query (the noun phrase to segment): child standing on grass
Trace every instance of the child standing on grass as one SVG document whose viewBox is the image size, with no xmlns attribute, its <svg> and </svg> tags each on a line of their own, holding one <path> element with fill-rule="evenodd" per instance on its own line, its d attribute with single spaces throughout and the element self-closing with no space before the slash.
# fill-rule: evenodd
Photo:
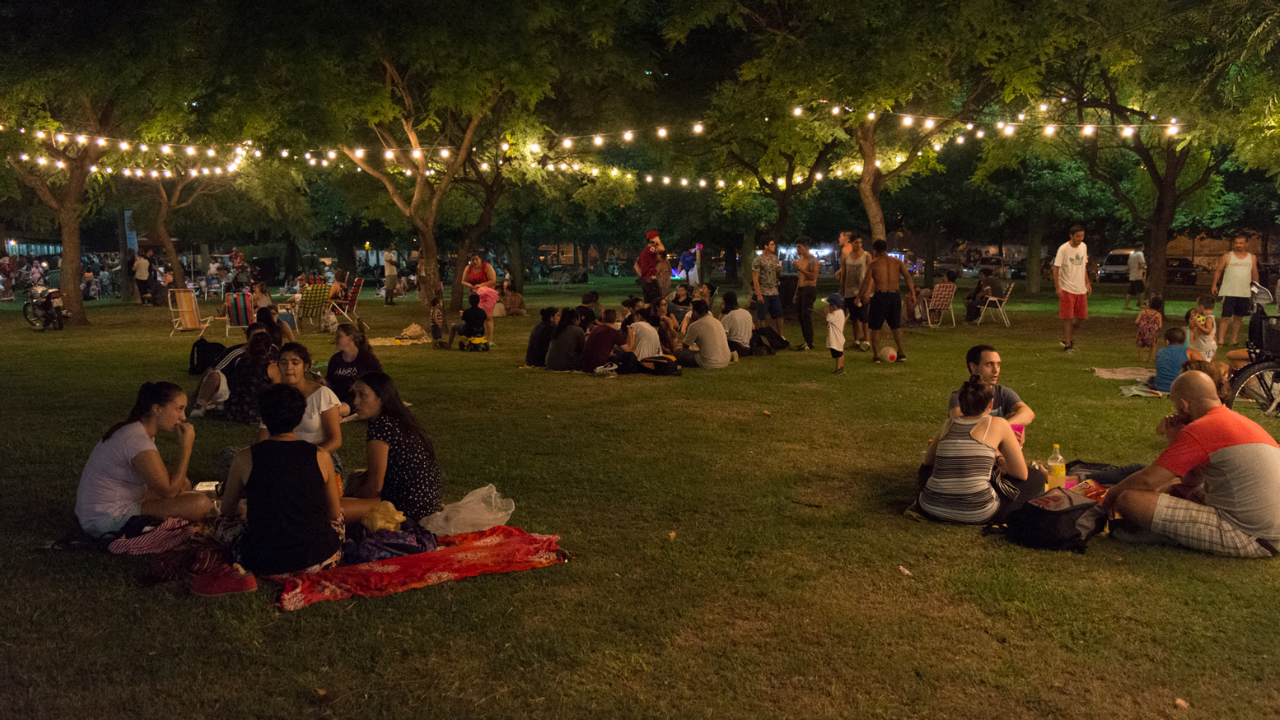
<svg viewBox="0 0 1280 720">
<path fill-rule="evenodd" d="M 836 361 L 836 368 L 832 374 L 839 375 L 844 374 L 844 354 L 843 350 L 845 342 L 843 328 L 846 321 L 846 317 L 843 307 L 844 299 L 839 293 L 833 293 L 826 298 L 827 308 L 826 312 L 827 326 L 827 335 L 826 344 L 832 356 Z"/>
<path fill-rule="evenodd" d="M 1216 327 L 1214 315 L 1214 308 L 1216 304 L 1216 298 L 1211 295 L 1201 295 L 1197 301 L 1197 306 L 1191 311 L 1188 327 L 1190 334 L 1188 346 L 1198 352 L 1205 360 L 1212 363 L 1217 350 Z"/>
<path fill-rule="evenodd" d="M 444 317 L 442 311 L 442 299 L 439 297 L 434 297 L 431 302 L 430 319 L 430 334 L 434 346 L 438 348 L 447 346 L 443 344 L 443 335 L 445 328 Z"/>
<path fill-rule="evenodd" d="M 1150 362 L 1154 360 L 1156 349 L 1156 342 L 1163 323 L 1164 302 L 1160 294 L 1153 294 L 1149 299 L 1145 307 L 1135 320 L 1137 331 L 1136 339 L 1139 362 Z"/>
</svg>

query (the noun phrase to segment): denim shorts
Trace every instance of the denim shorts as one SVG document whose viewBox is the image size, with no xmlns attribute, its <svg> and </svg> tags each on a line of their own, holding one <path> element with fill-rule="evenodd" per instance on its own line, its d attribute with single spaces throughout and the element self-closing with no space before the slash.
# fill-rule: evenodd
<svg viewBox="0 0 1280 720">
<path fill-rule="evenodd" d="M 767 313 L 769 317 L 777 319 L 782 318 L 782 305 L 780 296 L 776 294 L 772 295 L 763 295 L 762 300 L 758 305 L 758 319 L 764 319 Z"/>
</svg>

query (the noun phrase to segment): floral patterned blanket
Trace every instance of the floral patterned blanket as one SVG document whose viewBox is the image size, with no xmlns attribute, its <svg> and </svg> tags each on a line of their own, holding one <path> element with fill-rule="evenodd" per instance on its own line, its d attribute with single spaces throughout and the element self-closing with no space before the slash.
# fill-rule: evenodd
<svg viewBox="0 0 1280 720">
<path fill-rule="evenodd" d="M 354 596 L 379 597 L 444 582 L 485 574 L 512 572 L 564 563 L 570 556 L 557 545 L 560 536 L 531 534 L 515 527 L 497 526 L 485 531 L 436 538 L 439 550 L 292 576 L 286 582 L 279 604 L 284 611 L 293 611 L 319 601 L 344 599 Z"/>
</svg>

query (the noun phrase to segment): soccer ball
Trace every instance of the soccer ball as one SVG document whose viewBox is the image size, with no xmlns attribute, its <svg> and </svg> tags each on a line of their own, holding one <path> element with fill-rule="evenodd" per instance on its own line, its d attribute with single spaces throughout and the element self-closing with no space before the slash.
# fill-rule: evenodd
<svg viewBox="0 0 1280 720">
<path fill-rule="evenodd" d="M 897 357 L 896 349 L 892 347 L 887 346 L 880 349 L 879 356 L 882 361 L 891 363 L 896 361 Z"/>
</svg>

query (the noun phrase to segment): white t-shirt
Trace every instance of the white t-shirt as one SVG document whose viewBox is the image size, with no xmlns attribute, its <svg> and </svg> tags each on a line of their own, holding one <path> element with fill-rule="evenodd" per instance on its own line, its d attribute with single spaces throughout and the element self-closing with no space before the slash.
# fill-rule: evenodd
<svg viewBox="0 0 1280 720">
<path fill-rule="evenodd" d="M 1072 248 L 1070 242 L 1065 242 L 1059 248 L 1053 266 L 1059 269 L 1059 288 L 1066 293 L 1082 295 L 1087 293 L 1087 245 L 1082 242 L 1078 247 Z"/>
<path fill-rule="evenodd" d="M 340 401 L 334 392 L 326 386 L 322 386 L 308 397 L 306 411 L 300 424 L 295 430 L 296 435 L 299 439 L 318 445 L 323 442 L 325 438 L 321 419 L 321 415 L 324 411 L 340 405 Z M 265 422 L 259 426 L 265 428 Z"/>
<path fill-rule="evenodd" d="M 690 323 L 683 343 L 698 346 L 696 361 L 701 368 L 716 369 L 727 367 L 730 362 L 730 352 L 725 331 L 719 320 L 708 314 Z"/>
<path fill-rule="evenodd" d="M 139 514 L 141 501 L 145 491 L 145 481 L 136 472 L 130 462 L 139 454 L 148 450 L 156 450 L 156 445 L 140 422 L 134 422 L 117 429 L 108 440 L 99 442 L 94 449 L 84 467 L 78 488 L 76 502 L 76 515 L 85 531 L 95 534 L 117 530 L 129 516 Z"/>
<path fill-rule="evenodd" d="M 826 347 L 834 350 L 843 351 L 845 343 L 845 338 L 843 332 L 843 328 L 846 322 L 846 315 L 843 309 L 837 309 L 827 313 L 826 317 L 827 321 L 827 336 Z"/>
<path fill-rule="evenodd" d="M 1140 251 L 1131 252 L 1128 262 L 1129 280 L 1132 281 L 1144 280 L 1145 262 L 1144 254 Z"/>
<path fill-rule="evenodd" d="M 386 275 L 397 275 L 398 273 L 397 262 L 395 254 L 391 251 L 386 251 L 384 254 L 384 271 Z"/>
<path fill-rule="evenodd" d="M 150 263 L 145 257 L 138 257 L 135 261 L 133 269 L 135 279 L 140 280 L 147 280 L 150 272 Z"/>
<path fill-rule="evenodd" d="M 749 347 L 753 326 L 751 312 L 742 308 L 738 308 L 722 316 L 721 322 L 726 332 L 728 341 L 737 343 Z"/>
<path fill-rule="evenodd" d="M 637 359 L 642 359 L 662 354 L 662 349 L 658 332 L 653 326 L 644 321 L 638 320 L 630 326 L 635 331 L 635 345 L 632 350 Z"/>
</svg>

